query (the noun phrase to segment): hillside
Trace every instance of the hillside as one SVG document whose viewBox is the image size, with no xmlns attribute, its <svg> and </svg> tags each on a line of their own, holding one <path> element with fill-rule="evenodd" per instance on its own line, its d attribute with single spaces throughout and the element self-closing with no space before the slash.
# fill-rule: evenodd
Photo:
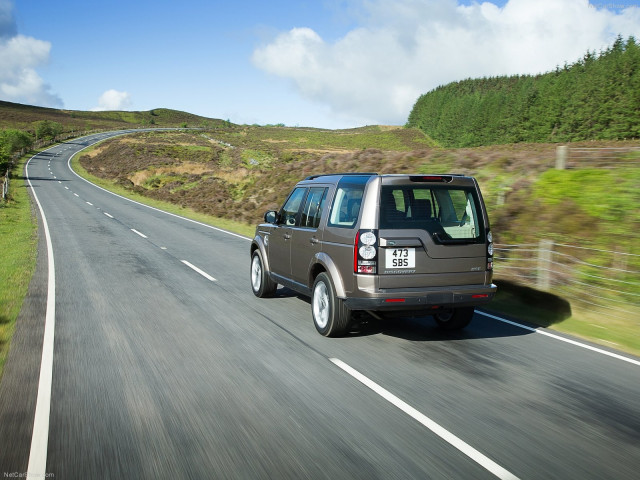
<svg viewBox="0 0 640 480">
<path fill-rule="evenodd" d="M 632 36 L 625 42 L 620 36 L 612 46 L 599 54 L 589 52 L 579 61 L 542 75 L 470 79 L 442 86 L 420 97 L 415 104 L 408 118 L 407 126 L 418 128 L 445 147 L 462 147 L 523 142 L 572 142 L 586 140 L 611 140 L 640 138 L 640 46 Z"/>
<path fill-rule="evenodd" d="M 103 129 L 116 129 L 143 126 L 174 127 L 186 126 L 193 127 L 222 125 L 227 123 L 220 120 L 203 117 L 184 112 L 161 108 L 148 111 L 80 111 L 46 108 L 0 101 L 0 129 L 16 129 L 33 132 L 35 128 L 34 124 L 45 120 L 63 125 L 63 132 L 84 131 Z"/>
<path fill-rule="evenodd" d="M 617 168 L 554 170 L 556 144 L 523 144 L 457 149 L 438 149 L 416 129 L 383 130 L 378 127 L 336 131 L 296 128 L 235 126 L 213 132 L 156 132 L 135 134 L 105 142 L 81 157 L 81 165 L 94 175 L 112 180 L 129 189 L 147 196 L 194 208 L 198 211 L 251 224 L 258 222 L 266 209 L 279 205 L 295 182 L 307 175 L 326 172 L 357 171 L 375 171 L 380 173 L 425 172 L 451 172 L 474 175 L 480 181 L 498 242 L 503 243 L 536 241 L 542 233 L 606 248 L 634 246 L 637 236 L 636 231 L 625 227 L 640 224 L 639 210 L 625 207 L 639 201 L 638 155 L 621 147 L 637 145 L 632 142 L 600 142 L 574 143 L 573 147 L 620 147 L 618 156 L 623 166 Z M 562 205 L 555 199 L 564 192 Z M 608 236 L 606 232 L 617 232 L 615 237 Z"/>
</svg>

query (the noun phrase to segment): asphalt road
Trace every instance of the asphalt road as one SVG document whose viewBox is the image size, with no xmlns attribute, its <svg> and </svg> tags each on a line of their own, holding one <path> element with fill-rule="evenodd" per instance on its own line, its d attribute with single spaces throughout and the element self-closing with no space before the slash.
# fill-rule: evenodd
<svg viewBox="0 0 640 480">
<path fill-rule="evenodd" d="M 249 240 L 133 203 L 102 190 L 77 177 L 68 167 L 68 157 L 97 138 L 74 139 L 36 155 L 26 171 L 46 217 L 55 264 L 55 326 L 50 401 L 38 407 L 46 413 L 45 448 L 31 448 L 47 307 L 47 248 L 41 220 L 38 266 L 19 321 L 0 389 L 0 479 L 27 472 L 59 479 L 93 478 L 348 479 L 636 479 L 640 470 L 640 362 L 606 355 L 479 314 L 464 333 L 448 334 L 438 331 L 430 317 L 372 324 L 342 339 L 327 339 L 315 333 L 307 300 L 281 288 L 276 299 L 256 299 L 249 285 Z M 30 471 L 37 455 L 44 459 L 44 471 Z"/>
</svg>

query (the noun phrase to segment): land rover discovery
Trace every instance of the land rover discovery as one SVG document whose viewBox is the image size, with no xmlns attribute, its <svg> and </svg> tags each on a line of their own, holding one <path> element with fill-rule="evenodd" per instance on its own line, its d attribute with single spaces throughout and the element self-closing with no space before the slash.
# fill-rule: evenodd
<svg viewBox="0 0 640 480">
<path fill-rule="evenodd" d="M 488 217 L 477 182 L 474 178 L 460 175 L 380 175 L 372 173 L 312 175 L 297 184 L 279 210 L 265 212 L 264 222 L 258 226 L 250 248 L 251 259 L 250 274 L 252 290 L 257 297 L 271 297 L 279 284 L 310 297 L 313 322 L 318 332 L 325 336 L 341 336 L 349 329 L 354 311 L 368 311 L 377 316 L 389 313 L 407 312 L 433 316 L 438 326 L 450 330 L 465 328 L 472 319 L 475 307 L 489 302 L 495 294 L 496 286 L 492 284 L 493 246 Z"/>
</svg>

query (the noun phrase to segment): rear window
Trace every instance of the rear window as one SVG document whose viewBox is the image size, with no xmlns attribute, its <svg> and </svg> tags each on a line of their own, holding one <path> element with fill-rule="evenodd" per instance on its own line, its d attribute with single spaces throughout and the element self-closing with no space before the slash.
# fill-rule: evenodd
<svg viewBox="0 0 640 480">
<path fill-rule="evenodd" d="M 380 204 L 380 229 L 423 229 L 430 233 L 438 242 L 443 243 L 475 242 L 484 240 L 482 218 L 479 214 L 480 210 L 475 190 L 457 187 L 418 185 L 398 185 L 382 186 Z"/>
</svg>

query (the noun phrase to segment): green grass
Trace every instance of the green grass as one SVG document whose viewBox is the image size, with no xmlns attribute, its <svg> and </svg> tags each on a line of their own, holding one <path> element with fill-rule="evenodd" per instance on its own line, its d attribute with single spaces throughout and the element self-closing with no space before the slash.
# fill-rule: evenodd
<svg viewBox="0 0 640 480">
<path fill-rule="evenodd" d="M 22 180 L 21 172 L 26 161 L 29 157 L 25 156 L 13 169 L 8 202 L 4 203 L 0 200 L 0 264 L 0 378 L 9 351 L 11 338 L 15 327 L 15 322 L 22 306 L 32 276 L 35 268 L 37 249 L 37 222 L 32 213 L 28 191 Z"/>
</svg>

